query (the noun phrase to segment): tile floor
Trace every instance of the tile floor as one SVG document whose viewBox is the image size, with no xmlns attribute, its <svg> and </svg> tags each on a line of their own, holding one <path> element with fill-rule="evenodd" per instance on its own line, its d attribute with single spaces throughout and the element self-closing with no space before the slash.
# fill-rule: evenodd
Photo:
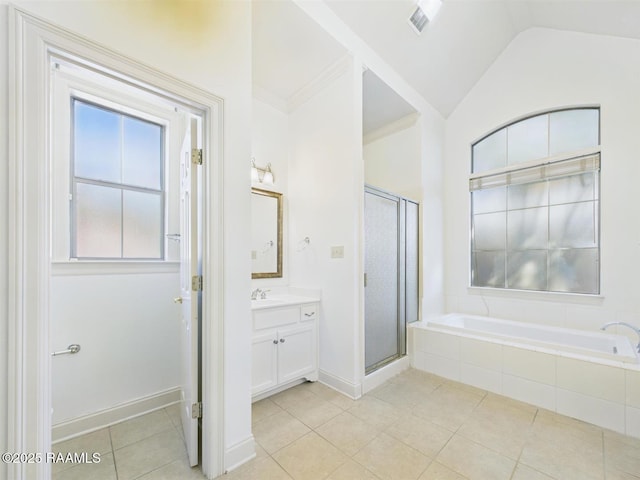
<svg viewBox="0 0 640 480">
<path fill-rule="evenodd" d="M 183 439 L 179 407 L 174 405 L 92 433 L 53 445 L 54 452 L 99 452 L 102 456 L 99 464 L 71 464 L 57 463 L 53 465 L 52 480 L 204 480 L 199 468 L 189 468 Z"/>
<path fill-rule="evenodd" d="M 489 480 L 640 480 L 640 440 L 632 438 L 497 395 L 419 371 L 410 369 L 355 402 L 319 383 L 306 383 L 253 404 L 253 432 L 257 442 L 257 458 L 220 478 L 224 480 L 456 480 L 468 479 Z M 92 442 L 105 452 L 99 467 L 88 465 L 55 471 L 54 480 L 77 479 L 203 479 L 198 470 L 187 466 L 176 409 L 169 408 L 90 434 Z M 79 438 L 57 445 L 59 450 L 87 451 L 87 439 Z"/>
</svg>

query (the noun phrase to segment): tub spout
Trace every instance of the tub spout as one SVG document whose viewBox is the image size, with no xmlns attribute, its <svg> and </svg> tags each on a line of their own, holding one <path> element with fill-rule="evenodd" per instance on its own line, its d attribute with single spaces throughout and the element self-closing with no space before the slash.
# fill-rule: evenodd
<svg viewBox="0 0 640 480">
<path fill-rule="evenodd" d="M 637 351 L 640 352 L 640 328 L 625 322 L 612 322 L 604 324 L 600 329 L 604 331 L 605 330 L 611 326 L 618 325 L 627 327 L 635 331 L 639 338 L 639 342 L 637 346 Z"/>
</svg>

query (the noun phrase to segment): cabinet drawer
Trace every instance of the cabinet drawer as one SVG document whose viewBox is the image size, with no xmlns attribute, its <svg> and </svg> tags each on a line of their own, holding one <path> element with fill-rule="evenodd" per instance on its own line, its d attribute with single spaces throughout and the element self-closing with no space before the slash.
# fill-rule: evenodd
<svg viewBox="0 0 640 480">
<path fill-rule="evenodd" d="M 314 304 L 308 305 L 302 305 L 301 310 L 300 320 L 304 322 L 305 321 L 310 321 L 318 319 L 318 305 Z"/>
<path fill-rule="evenodd" d="M 257 330 L 266 328 L 270 328 L 288 324 L 297 323 L 300 317 L 300 308 L 296 306 L 281 308 L 257 310 L 253 312 L 253 319 L 254 323 L 253 328 Z"/>
</svg>

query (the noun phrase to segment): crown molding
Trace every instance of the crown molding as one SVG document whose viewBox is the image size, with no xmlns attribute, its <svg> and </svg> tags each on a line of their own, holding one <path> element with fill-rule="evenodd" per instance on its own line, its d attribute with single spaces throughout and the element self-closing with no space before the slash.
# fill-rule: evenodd
<svg viewBox="0 0 640 480">
<path fill-rule="evenodd" d="M 369 144 L 379 139 L 395 133 L 408 128 L 414 125 L 420 116 L 419 112 L 414 112 L 373 131 L 363 135 L 363 144 Z"/>
</svg>

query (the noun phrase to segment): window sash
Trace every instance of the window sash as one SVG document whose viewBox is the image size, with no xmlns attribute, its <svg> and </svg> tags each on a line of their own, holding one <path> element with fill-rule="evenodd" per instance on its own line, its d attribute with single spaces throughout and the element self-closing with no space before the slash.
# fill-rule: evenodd
<svg viewBox="0 0 640 480">
<path fill-rule="evenodd" d="M 69 250 L 70 258 L 86 260 L 149 260 L 156 261 L 165 259 L 166 252 L 165 243 L 166 218 L 165 191 L 165 151 L 166 127 L 137 116 L 112 108 L 104 106 L 97 102 L 90 102 L 80 98 L 71 97 L 72 112 L 74 111 L 73 104 L 77 102 L 120 115 L 123 119 L 128 118 L 142 121 L 160 127 L 160 140 L 161 146 L 158 157 L 159 167 L 159 180 L 160 188 L 155 188 L 128 184 L 123 182 L 87 178 L 75 174 L 76 170 L 73 155 L 70 164 L 71 183 L 70 181 L 71 196 L 70 209 L 71 214 L 70 223 L 70 241 Z M 113 245 L 113 252 L 118 250 L 119 254 L 99 255 L 80 255 L 78 243 L 79 227 L 78 197 L 77 188 L 78 184 L 91 185 L 113 189 L 119 192 L 120 199 L 119 218 L 120 228 L 118 245 Z M 135 192 L 157 198 L 159 203 L 157 250 L 158 255 L 131 256 L 125 254 L 125 223 L 126 219 L 124 199 L 126 192 Z M 72 114 L 71 119 L 71 152 L 75 152 L 75 125 Z M 122 128 L 119 135 L 123 135 Z M 124 155 L 121 149 L 120 156 Z"/>
</svg>

